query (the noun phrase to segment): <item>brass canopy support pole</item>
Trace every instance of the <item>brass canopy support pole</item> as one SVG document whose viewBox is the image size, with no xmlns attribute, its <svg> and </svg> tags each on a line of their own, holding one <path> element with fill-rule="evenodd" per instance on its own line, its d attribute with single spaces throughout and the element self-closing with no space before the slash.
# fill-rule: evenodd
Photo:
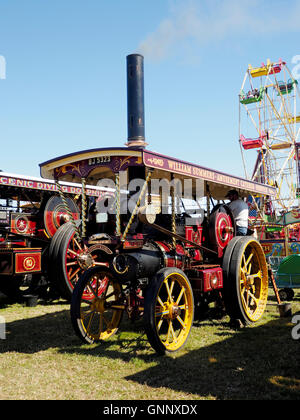
<svg viewBox="0 0 300 420">
<path fill-rule="evenodd" d="M 207 217 L 211 216 L 210 215 L 210 195 L 208 183 L 206 181 L 206 196 L 207 212 Z"/>
<path fill-rule="evenodd" d="M 147 177 L 144 184 L 139 196 L 138 200 L 129 220 L 126 227 L 121 239 L 123 243 L 125 240 L 127 235 L 135 216 L 141 203 L 143 197 L 144 197 L 147 187 L 149 181 L 150 181 L 152 174 L 152 173 L 150 170 L 147 175 Z"/>
<path fill-rule="evenodd" d="M 174 183 L 171 188 L 171 192 L 172 208 L 172 232 L 175 236 L 176 234 L 176 224 L 175 205 L 175 188 Z M 176 248 L 176 238 L 174 235 L 172 238 L 172 245 L 175 250 Z M 174 177 L 172 173 L 171 179 L 174 181 Z"/>
<path fill-rule="evenodd" d="M 55 183 L 62 201 L 65 209 L 69 217 L 75 232 L 75 234 L 78 240 L 81 240 L 80 234 L 77 226 L 75 222 L 74 218 L 67 201 L 66 199 L 63 191 L 61 185 L 60 185 L 58 180 L 56 178 Z"/>
<path fill-rule="evenodd" d="M 119 173 L 116 173 L 116 195 L 115 199 L 116 213 L 116 234 L 117 236 L 121 236 L 121 228 L 120 209 L 120 197 L 121 193 L 120 188 L 120 177 Z"/>
<path fill-rule="evenodd" d="M 87 205 L 86 186 L 86 178 L 82 178 L 81 180 L 82 184 L 82 212 L 81 210 L 82 216 L 82 227 L 81 231 L 83 239 L 86 235 L 86 229 L 87 211 Z"/>
</svg>

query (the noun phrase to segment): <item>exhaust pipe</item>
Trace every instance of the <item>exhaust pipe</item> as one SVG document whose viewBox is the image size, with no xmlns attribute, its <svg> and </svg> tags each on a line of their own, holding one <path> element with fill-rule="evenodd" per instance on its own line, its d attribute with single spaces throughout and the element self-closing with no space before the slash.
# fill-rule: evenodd
<svg viewBox="0 0 300 420">
<path fill-rule="evenodd" d="M 145 136 L 144 111 L 144 57 L 139 54 L 132 54 L 127 56 L 127 109 L 128 143 L 125 144 L 129 147 L 133 147 L 143 149 L 146 147 Z"/>
</svg>

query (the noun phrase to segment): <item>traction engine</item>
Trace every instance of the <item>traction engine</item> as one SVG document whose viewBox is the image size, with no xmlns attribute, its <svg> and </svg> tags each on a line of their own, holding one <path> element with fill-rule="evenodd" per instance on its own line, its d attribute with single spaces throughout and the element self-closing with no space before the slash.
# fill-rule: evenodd
<svg viewBox="0 0 300 420">
<path fill-rule="evenodd" d="M 73 290 L 71 302 L 71 319 L 75 332 L 84 342 L 92 343 L 108 339 L 117 332 L 124 312 L 132 320 L 143 318 L 146 334 L 151 345 L 160 354 L 177 351 L 184 345 L 189 335 L 194 319 L 200 318 L 212 302 L 232 319 L 244 324 L 256 322 L 263 316 L 268 296 L 268 270 L 264 253 L 258 241 L 251 236 L 237 237 L 233 214 L 224 201 L 228 191 L 234 187 L 243 198 L 251 194 L 262 195 L 274 195 L 274 188 L 159 154 L 146 149 L 144 133 L 143 56 L 134 54 L 127 57 L 128 117 L 128 142 L 125 147 L 116 147 L 87 150 L 52 159 L 40 165 L 42 177 L 53 179 L 59 186 L 60 182 L 82 182 L 81 220 L 72 220 L 59 228 L 52 238 L 49 253 L 57 277 L 62 276 L 67 280 L 64 284 L 68 290 Z M 94 208 L 89 207 L 86 192 L 86 183 L 97 185 L 103 178 L 114 183 L 113 196 L 101 198 Z M 192 201 L 198 203 L 198 211 L 191 216 L 184 205 L 178 205 L 179 198 L 173 181 L 185 182 L 192 181 Z M 154 182 L 165 180 L 172 185 L 168 193 L 154 191 Z M 137 179 L 142 182 L 137 189 L 131 190 L 130 185 Z M 204 193 L 199 197 L 196 190 L 200 184 Z M 199 205 L 200 197 L 206 206 Z"/>
</svg>

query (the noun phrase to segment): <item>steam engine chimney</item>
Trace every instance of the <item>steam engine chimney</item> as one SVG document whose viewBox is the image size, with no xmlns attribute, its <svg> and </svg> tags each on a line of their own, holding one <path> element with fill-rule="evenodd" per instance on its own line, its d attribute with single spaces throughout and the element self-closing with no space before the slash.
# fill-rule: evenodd
<svg viewBox="0 0 300 420">
<path fill-rule="evenodd" d="M 127 146 L 143 149 L 146 147 L 145 136 L 144 111 L 144 57 L 139 54 L 132 54 L 127 56 L 127 107 L 128 129 L 128 141 Z"/>
</svg>

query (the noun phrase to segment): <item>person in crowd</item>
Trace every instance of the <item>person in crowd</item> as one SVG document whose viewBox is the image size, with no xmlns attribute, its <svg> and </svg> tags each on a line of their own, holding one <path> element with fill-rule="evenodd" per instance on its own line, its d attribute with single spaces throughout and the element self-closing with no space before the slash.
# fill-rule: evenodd
<svg viewBox="0 0 300 420">
<path fill-rule="evenodd" d="M 246 236 L 248 231 L 248 226 L 249 208 L 246 202 L 240 198 L 238 192 L 235 190 L 230 190 L 225 197 L 231 201 L 228 205 L 233 214 L 234 220 L 235 218 L 237 232 L 237 236 Z"/>
</svg>

